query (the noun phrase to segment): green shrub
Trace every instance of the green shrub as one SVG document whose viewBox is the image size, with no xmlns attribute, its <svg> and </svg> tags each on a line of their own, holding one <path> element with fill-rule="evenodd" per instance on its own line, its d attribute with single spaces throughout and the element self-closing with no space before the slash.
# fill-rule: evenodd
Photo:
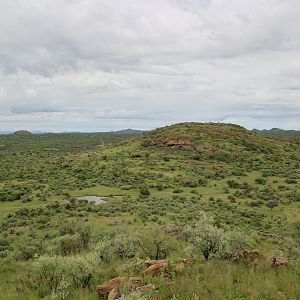
<svg viewBox="0 0 300 300">
<path fill-rule="evenodd" d="M 213 225 L 213 219 L 209 217 L 203 212 L 201 212 L 200 219 L 194 226 L 190 227 L 190 226 L 186 227 L 185 232 L 187 236 L 189 242 L 191 243 L 193 252 L 197 254 L 202 254 L 207 261 L 212 255 L 217 255 L 222 257 L 228 255 L 229 251 L 229 246 L 228 239 L 223 230 L 218 228 Z"/>
</svg>

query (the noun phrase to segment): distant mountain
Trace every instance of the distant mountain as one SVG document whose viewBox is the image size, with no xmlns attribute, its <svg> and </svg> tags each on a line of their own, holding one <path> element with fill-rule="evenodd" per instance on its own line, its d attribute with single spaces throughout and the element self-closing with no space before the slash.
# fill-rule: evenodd
<svg viewBox="0 0 300 300">
<path fill-rule="evenodd" d="M 145 131 L 133 129 L 123 129 L 125 130 L 113 131 L 109 132 L 112 133 L 119 134 L 134 135 L 143 134 Z"/>
<path fill-rule="evenodd" d="M 24 130 L 18 130 L 20 131 L 17 131 L 13 134 L 17 135 L 24 136 L 32 135 L 32 133 L 28 131 Z"/>
<path fill-rule="evenodd" d="M 4 135 L 11 134 L 14 132 L 12 131 L 0 131 L 0 135 Z"/>
<path fill-rule="evenodd" d="M 269 130 L 263 129 L 265 130 L 261 130 L 253 129 L 253 132 L 255 132 L 261 135 L 269 137 L 299 137 L 300 139 L 300 131 L 294 130 L 284 130 L 277 128 L 273 128 Z"/>
</svg>

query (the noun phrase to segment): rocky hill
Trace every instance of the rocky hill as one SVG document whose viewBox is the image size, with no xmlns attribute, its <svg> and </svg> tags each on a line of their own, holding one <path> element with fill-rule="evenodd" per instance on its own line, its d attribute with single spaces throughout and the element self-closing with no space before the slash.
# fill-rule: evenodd
<svg viewBox="0 0 300 300">
<path fill-rule="evenodd" d="M 19 130 L 21 131 L 17 131 L 13 134 L 17 135 L 22 136 L 27 136 L 32 135 L 32 133 L 28 131 L 24 130 Z"/>
</svg>

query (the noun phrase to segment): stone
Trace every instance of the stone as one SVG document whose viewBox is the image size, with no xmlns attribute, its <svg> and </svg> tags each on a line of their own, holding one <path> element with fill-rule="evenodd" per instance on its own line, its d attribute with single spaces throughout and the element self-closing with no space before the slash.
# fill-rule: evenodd
<svg viewBox="0 0 300 300">
<path fill-rule="evenodd" d="M 288 260 L 286 258 L 279 256 L 273 256 L 268 259 L 270 263 L 274 266 L 278 266 L 276 267 L 283 266 L 287 266 L 288 264 Z"/>
<path fill-rule="evenodd" d="M 232 257 L 231 256 L 231 261 L 236 262 L 246 261 L 247 262 L 251 262 L 258 258 L 260 255 L 258 251 L 256 250 L 244 250 L 243 252 L 236 255 Z"/>
<path fill-rule="evenodd" d="M 118 292 L 118 288 L 117 287 L 113 289 L 109 292 L 107 299 L 108 300 L 116 300 L 120 298 L 121 296 L 122 295 Z"/>
<path fill-rule="evenodd" d="M 142 276 L 149 275 L 153 276 L 159 274 L 160 270 L 162 269 L 166 269 L 168 266 L 168 262 L 165 260 L 148 260 L 144 262 L 146 263 L 144 264 L 148 267 L 142 272 Z"/>
<path fill-rule="evenodd" d="M 104 296 L 108 295 L 112 290 L 118 287 L 127 280 L 125 277 L 116 277 L 97 286 L 97 288 L 99 295 Z"/>
</svg>

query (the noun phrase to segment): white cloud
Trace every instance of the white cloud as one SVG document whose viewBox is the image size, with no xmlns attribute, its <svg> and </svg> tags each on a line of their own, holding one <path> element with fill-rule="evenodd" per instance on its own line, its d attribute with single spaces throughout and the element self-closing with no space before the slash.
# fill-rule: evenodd
<svg viewBox="0 0 300 300">
<path fill-rule="evenodd" d="M 150 128 L 174 122 L 189 120 L 238 122 L 247 127 L 269 127 L 300 128 L 300 94 L 300 2 L 296 0 L 283 1 L 279 0 L 162 0 L 88 0 L 1 0 L 0 5 L 0 123 L 4 130 L 13 127 L 33 129 L 37 126 L 52 130 L 90 130 L 133 127 Z"/>
</svg>

